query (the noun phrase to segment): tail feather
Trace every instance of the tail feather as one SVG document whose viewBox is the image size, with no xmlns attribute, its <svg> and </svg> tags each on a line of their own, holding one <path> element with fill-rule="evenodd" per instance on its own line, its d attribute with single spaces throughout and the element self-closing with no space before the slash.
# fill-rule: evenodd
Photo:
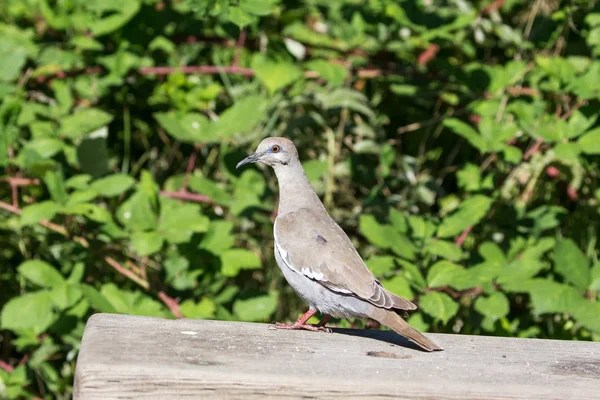
<svg viewBox="0 0 600 400">
<path fill-rule="evenodd" d="M 394 311 L 379 309 L 374 319 L 382 324 L 387 326 L 403 337 L 418 345 L 418 346 L 427 351 L 440 351 L 444 349 L 432 341 L 411 326 L 398 315 Z"/>
</svg>

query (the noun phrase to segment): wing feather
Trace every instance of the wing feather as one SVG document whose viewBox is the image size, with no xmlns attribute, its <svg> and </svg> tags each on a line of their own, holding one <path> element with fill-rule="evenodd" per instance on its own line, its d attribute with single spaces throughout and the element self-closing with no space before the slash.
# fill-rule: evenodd
<svg viewBox="0 0 600 400">
<path fill-rule="evenodd" d="M 286 263 L 294 272 L 302 274 L 333 291 L 345 294 L 351 294 L 369 302 L 376 306 L 388 309 L 411 310 L 417 309 L 413 303 L 386 290 L 368 268 L 345 233 L 327 213 L 315 212 L 304 208 L 297 211 L 285 214 L 277 217 L 274 229 L 276 247 Z"/>
</svg>

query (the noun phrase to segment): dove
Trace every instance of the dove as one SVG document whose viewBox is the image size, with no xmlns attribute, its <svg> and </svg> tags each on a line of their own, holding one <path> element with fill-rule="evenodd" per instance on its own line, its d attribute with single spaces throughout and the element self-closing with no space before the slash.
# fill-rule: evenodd
<svg viewBox="0 0 600 400">
<path fill-rule="evenodd" d="M 279 200 L 277 215 L 274 225 L 274 253 L 276 261 L 287 282 L 309 307 L 308 311 L 292 324 L 275 323 L 276 329 L 294 329 L 314 331 L 331 331 L 325 325 L 330 318 L 369 318 L 379 322 L 427 351 L 444 350 L 409 324 L 398 314 L 417 309 L 415 304 L 386 290 L 365 264 L 349 237 L 331 217 L 310 183 L 301 164 L 296 147 L 291 140 L 281 137 L 268 137 L 261 142 L 255 152 L 238 163 L 236 168 L 251 163 L 261 163 L 272 167 L 278 180 Z M 307 324 L 308 320 L 318 312 L 324 316 L 318 325 Z"/>
</svg>

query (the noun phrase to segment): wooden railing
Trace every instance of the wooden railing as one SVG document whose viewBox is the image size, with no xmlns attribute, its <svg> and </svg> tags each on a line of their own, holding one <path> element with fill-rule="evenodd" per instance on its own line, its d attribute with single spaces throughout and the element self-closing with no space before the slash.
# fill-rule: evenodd
<svg viewBox="0 0 600 400">
<path fill-rule="evenodd" d="M 97 314 L 89 318 L 78 359 L 75 386 L 75 399 L 167 399 L 240 398 L 247 399 L 280 398 L 304 398 L 503 399 L 520 398 L 559 399 L 600 399 L 600 343 L 439 334 L 430 334 L 446 351 L 429 353 L 417 350 L 391 331 L 333 329 L 334 333 L 271 330 L 264 324 L 198 320 L 166 320 L 154 318 L 107 314 Z"/>
</svg>

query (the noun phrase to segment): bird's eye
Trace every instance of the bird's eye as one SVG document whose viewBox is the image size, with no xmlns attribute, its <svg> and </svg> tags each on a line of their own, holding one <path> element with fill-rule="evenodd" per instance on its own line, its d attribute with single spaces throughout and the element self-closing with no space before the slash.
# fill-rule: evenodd
<svg viewBox="0 0 600 400">
<path fill-rule="evenodd" d="M 274 145 L 273 147 L 272 145 L 271 151 L 274 153 L 278 153 L 280 151 L 280 147 L 278 145 Z"/>
</svg>

